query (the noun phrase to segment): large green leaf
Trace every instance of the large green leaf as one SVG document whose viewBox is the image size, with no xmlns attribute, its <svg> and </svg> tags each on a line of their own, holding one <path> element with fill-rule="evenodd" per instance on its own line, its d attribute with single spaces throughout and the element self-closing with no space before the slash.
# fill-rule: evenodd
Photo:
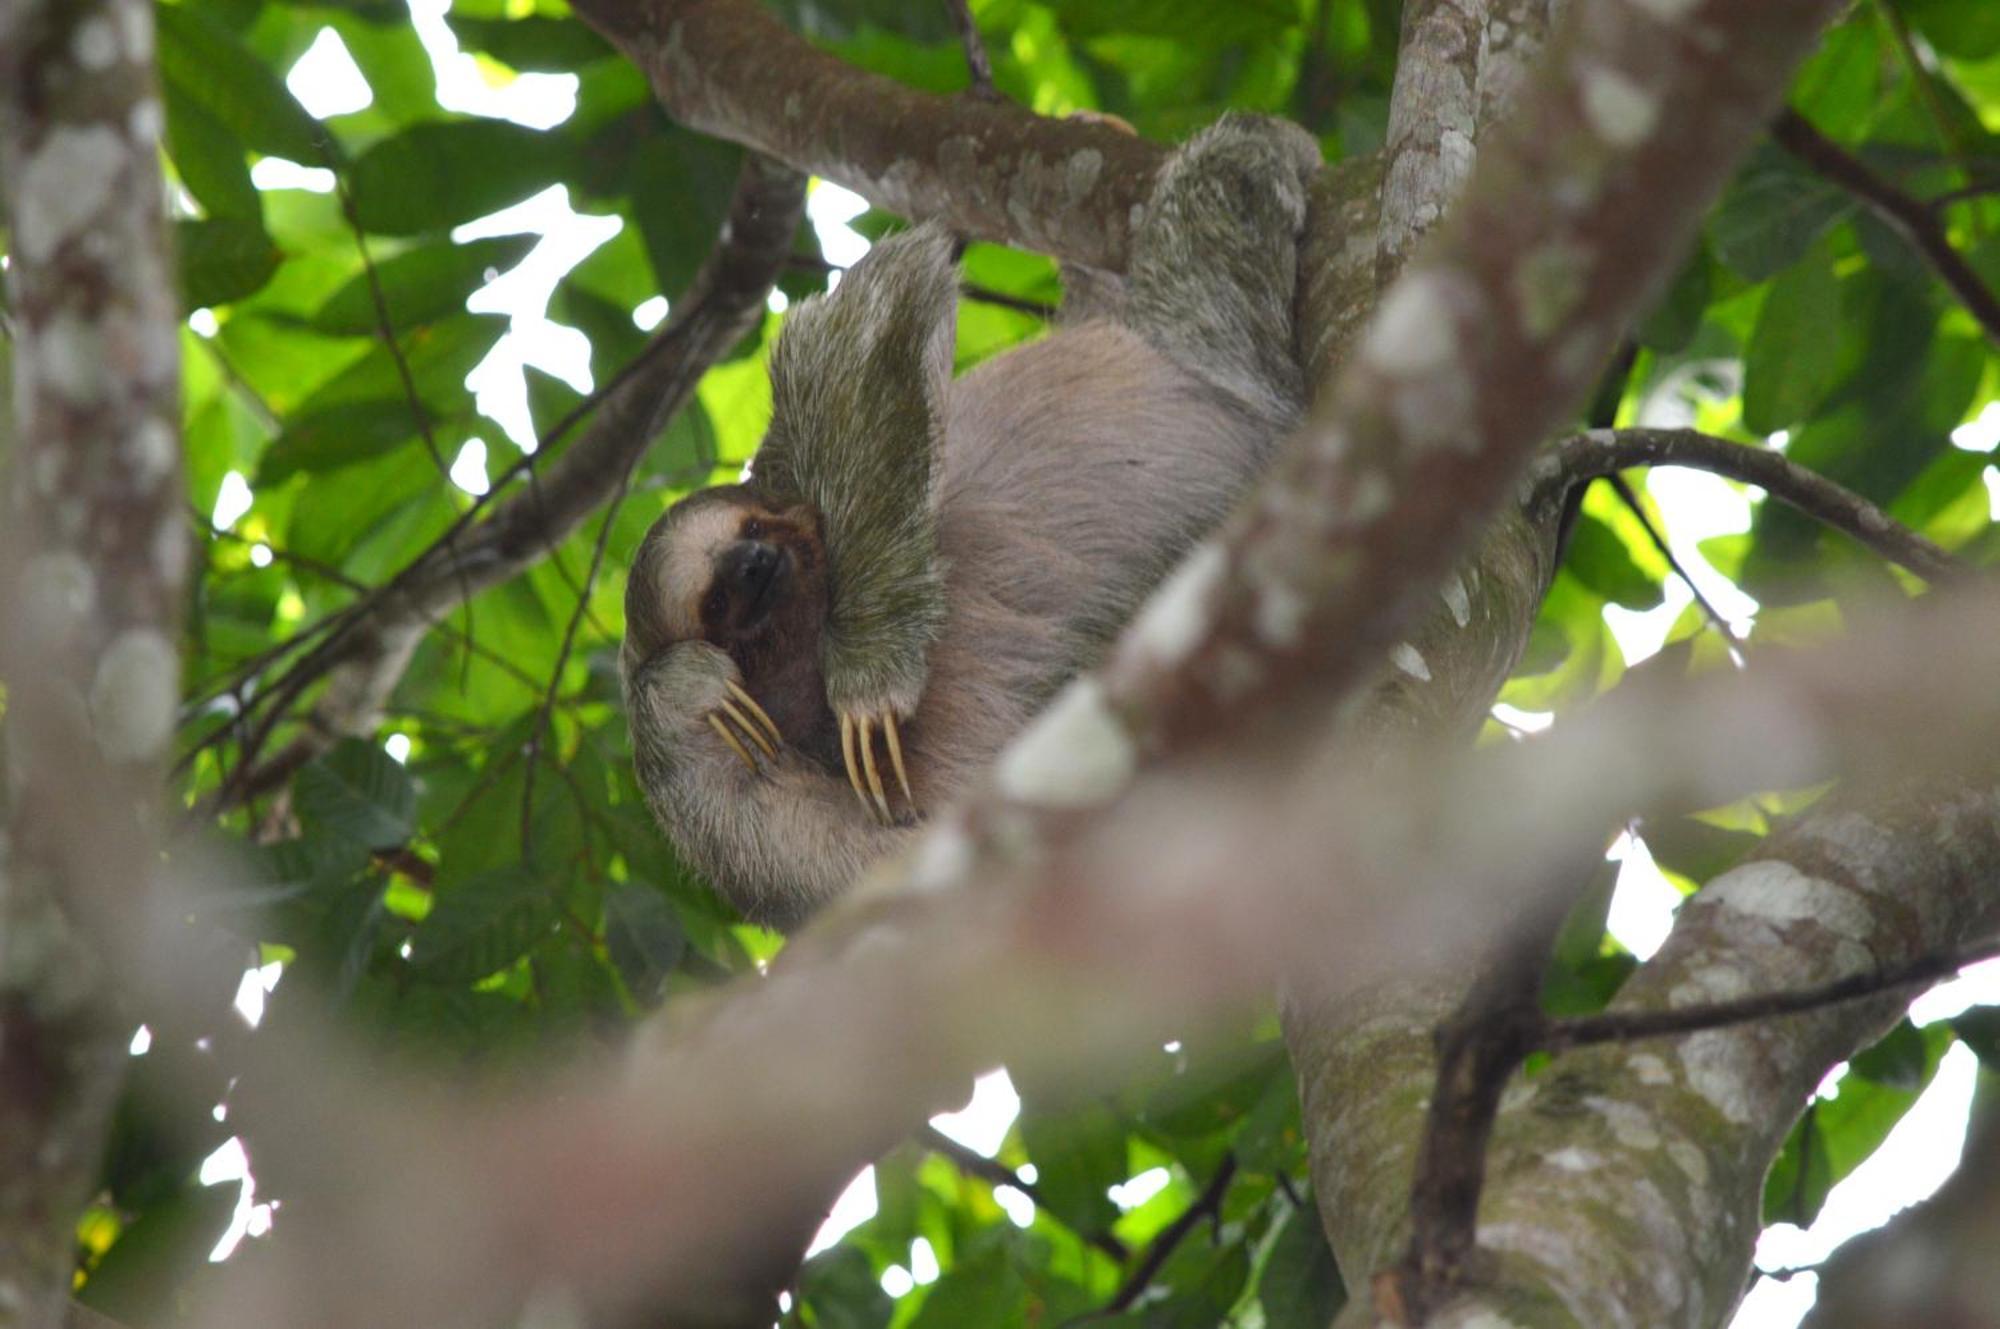
<svg viewBox="0 0 2000 1329">
<path fill-rule="evenodd" d="M 500 868 L 439 890 L 434 907 L 412 938 L 409 959 L 413 971 L 429 980 L 442 983 L 466 982 L 490 975 L 510 965 L 551 930 L 556 913 L 555 898 L 548 882 L 522 867 Z"/>
<path fill-rule="evenodd" d="M 418 246 L 376 264 L 376 277 L 382 290 L 390 328 L 403 331 L 463 312 L 468 297 L 493 276 L 512 268 L 536 246 L 538 236 L 497 236 L 458 244 L 443 242 Z M 331 295 L 312 316 L 312 327 L 335 335 L 377 335 L 380 325 L 373 289 L 365 274 L 359 274 Z"/>
<path fill-rule="evenodd" d="M 1810 415 L 1833 387 L 1841 367 L 1837 329 L 1841 312 L 1840 288 L 1830 259 L 1821 247 L 1780 275 L 1771 285 L 1745 352 L 1744 423 L 1751 430 L 1765 435 L 1796 424 Z"/>
<path fill-rule="evenodd" d="M 377 745 L 349 738 L 300 770 L 294 782 L 294 806 L 302 821 L 325 828 L 372 848 L 391 848 L 405 843 L 413 833 L 415 793 L 405 769 Z"/>
<path fill-rule="evenodd" d="M 184 185 L 209 216 L 261 222 L 262 212 L 261 198 L 252 181 L 244 141 L 201 102 L 170 81 L 163 84 L 167 150 Z"/>
<path fill-rule="evenodd" d="M 302 108 L 275 72 L 258 59 L 235 33 L 209 17 L 202 7 L 186 3 L 157 5 L 159 68 L 169 91 L 197 104 L 252 150 L 310 165 L 331 165 L 332 142 L 318 122 Z"/>
<path fill-rule="evenodd" d="M 1753 281 L 1762 281 L 1800 260 L 1823 233 L 1857 206 L 1850 197 L 1774 147 L 1766 144 L 1752 153 L 1711 216 L 1709 235 L 1717 256 L 1742 276 Z"/>
<path fill-rule="evenodd" d="M 735 179 L 741 159 L 741 149 L 675 127 L 642 140 L 633 156 L 629 177 L 633 210 L 661 291 L 675 298 L 685 290 L 712 247 L 726 211 L 730 183 Z"/>
<path fill-rule="evenodd" d="M 294 415 L 283 433 L 268 447 L 261 460 L 256 477 L 259 487 L 280 482 L 299 472 L 314 473 L 347 467 L 394 450 L 419 436 L 422 421 L 405 398 L 385 398 L 339 403 Z"/>
<path fill-rule="evenodd" d="M 257 293 L 277 271 L 282 256 L 259 222 L 226 217 L 207 220 L 184 220 L 176 223 L 175 232 L 182 297 L 186 309 L 196 309 L 229 304 Z"/>
<path fill-rule="evenodd" d="M 491 119 L 419 124 L 368 149 L 353 165 L 352 184 L 356 216 L 365 230 L 386 235 L 414 235 L 445 230 L 522 201 L 557 181 L 573 148 L 563 137 Z"/>
</svg>

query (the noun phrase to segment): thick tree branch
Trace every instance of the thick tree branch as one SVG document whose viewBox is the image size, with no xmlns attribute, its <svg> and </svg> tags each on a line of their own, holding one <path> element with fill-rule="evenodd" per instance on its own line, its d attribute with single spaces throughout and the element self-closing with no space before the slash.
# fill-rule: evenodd
<svg viewBox="0 0 2000 1329">
<path fill-rule="evenodd" d="M 1906 1007 L 1909 993 L 1885 988 L 1886 995 L 1815 1005 L 1788 1015 L 1702 1029 L 1668 1045 L 1615 1043 L 1568 1053 L 1511 1099 L 1494 1138 L 1479 1226 L 1487 1273 L 1472 1300 L 1453 1309 L 1467 1318 L 1504 1309 L 1513 1322 L 1554 1327 L 1633 1323 L 1696 1329 L 1724 1322 L 1745 1285 L 1767 1169 L 1826 1069 L 1877 1040 Z M 1792 992 L 1854 990 L 1995 935 L 2000 905 L 1989 886 L 2000 869 L 2000 791 L 1988 775 L 1972 786 L 1903 781 L 1837 793 L 1767 840 L 1750 861 L 1722 875 L 1682 906 L 1667 944 L 1625 984 L 1607 1017 L 1637 1026 L 1690 1009 L 1721 1015 L 1751 987 L 1777 983 Z"/>
<path fill-rule="evenodd" d="M 1095 268 L 1122 270 L 1134 216 L 1150 196 L 1153 177 L 1165 155 L 1159 146 L 1107 125 L 1080 119 L 1051 120 L 991 97 L 935 97 L 847 65 L 798 38 L 753 0 L 578 0 L 573 9 L 645 71 L 662 106 L 684 125 L 743 145 L 854 190 L 872 203 L 911 218 L 941 218 L 958 234 L 1016 245 Z"/>
<path fill-rule="evenodd" d="M 1913 247 L 1996 344 L 2000 346 L 2000 297 L 1951 243 L 1945 229 L 1932 207 L 1903 191 L 1824 135 L 1802 116 L 1788 107 L 1773 124 L 1772 135 L 1779 145 L 1834 184 L 1851 194 Z"/>
<path fill-rule="evenodd" d="M 1689 430 L 1624 429 L 1595 431 L 1566 440 L 1550 453 L 1537 477 L 1537 490 L 1549 495 L 1576 482 L 1638 466 L 1670 465 L 1702 470 L 1766 489 L 1773 496 L 1923 578 L 1941 584 L 1966 576 L 1973 570 L 1960 559 L 1895 520 L 1872 502 L 1777 452 Z"/>
<path fill-rule="evenodd" d="M 92 1190 L 130 1036 L 114 1007 L 109 964 L 83 933 L 149 907 L 161 776 L 178 698 L 178 629 L 187 557 L 177 436 L 179 319 L 158 179 L 160 104 L 153 71 L 153 8 L 145 0 L 18 0 L 0 7 L 0 176 L 7 180 L 10 306 L 17 322 L 13 361 L 14 435 L 0 525 L 0 678 L 5 678 L 6 818 L 0 829 L 0 1318 L 37 1329 L 62 1325 L 74 1279 L 76 1219 Z M 91 809 L 85 828 L 59 814 L 74 807 Z"/>
<path fill-rule="evenodd" d="M 338 1078 L 339 1059 L 309 1041 L 257 1047 L 261 1163 L 294 1184 L 293 1240 L 231 1270 L 239 1322 L 262 1306 L 314 1308 L 320 1324 L 414 1324 L 502 1309 L 528 1287 L 552 1280 L 611 1291 L 656 1279 L 696 1299 L 747 1250 L 760 1250 L 803 1178 L 840 1178 L 962 1095 L 966 1079 L 997 1061 L 1080 1085 L 1121 1076 L 1130 1061 L 1266 989 L 1272 967 L 1312 962 L 1331 990 L 1353 990 L 1406 963 L 1416 939 L 1461 962 L 1561 876 L 1550 867 L 1602 846 L 1595 830 L 1641 806 L 1710 807 L 1753 789 L 1792 786 L 1905 757 L 1938 767 L 1991 760 L 1988 736 L 2000 721 L 2000 604 L 1939 595 L 1819 653 L 1769 653 L 1757 669 L 1638 686 L 1536 739 L 1388 770 L 1341 747 L 1320 766 L 1244 764 L 1227 782 L 1154 780 L 1061 850 L 993 872 L 974 890 L 864 896 L 798 938 L 769 978 L 740 983 L 692 1026 L 651 1046 L 616 1083 L 570 1077 L 532 1100 L 496 1105 L 387 1093 L 379 1067 Z M 1879 836 L 1899 823 L 1834 821 L 1816 843 L 1835 854 L 1852 831 L 1869 900 L 1916 928 L 1876 954 L 1949 944 L 2000 858 L 1991 794 L 1927 803 L 1943 821 Z M 1722 939 L 1770 948 L 1771 929 L 1816 929 L 1833 975 L 1868 963 L 1842 935 L 1851 901 L 1837 889 L 1801 886 L 1769 866 L 1715 895 Z M 1783 1085 L 1755 1088 L 1776 1133 L 1815 1081 L 1786 1057 Z M 1705 1039 L 1748 1037 L 1759 1025 L 1695 1035 L 1687 1064 L 1700 1070 Z M 1699 963 L 1654 992 L 1659 1005 L 1677 983 L 1717 981 Z M 1774 982 L 1813 982 L 1781 961 L 1798 945 L 1775 948 Z M 1656 1269 L 1660 1251 L 1643 1243 L 1620 1250 Z M 364 1252 L 377 1278 L 342 1276 Z M 1763 1072 L 1749 1053 L 1724 1069 Z M 1913 655 L 1935 663 L 1919 678 L 1907 666 Z M 1695 1092 L 1724 1093 L 1691 1071 Z M 1227 870 L 1254 858 L 1258 876 Z M 1848 1018 L 1824 1011 L 1792 1022 Z"/>
</svg>

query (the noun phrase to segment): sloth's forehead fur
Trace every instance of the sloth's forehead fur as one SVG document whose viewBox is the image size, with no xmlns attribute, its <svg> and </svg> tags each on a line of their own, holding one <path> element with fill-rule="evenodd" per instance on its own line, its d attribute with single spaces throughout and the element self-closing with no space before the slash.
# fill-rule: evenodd
<svg viewBox="0 0 2000 1329">
<path fill-rule="evenodd" d="M 692 504 L 673 521 L 659 569 L 661 598 L 683 626 L 692 626 L 696 620 L 696 608 L 709 586 L 715 561 L 728 546 L 737 540 L 747 510 L 733 501 Z"/>
</svg>

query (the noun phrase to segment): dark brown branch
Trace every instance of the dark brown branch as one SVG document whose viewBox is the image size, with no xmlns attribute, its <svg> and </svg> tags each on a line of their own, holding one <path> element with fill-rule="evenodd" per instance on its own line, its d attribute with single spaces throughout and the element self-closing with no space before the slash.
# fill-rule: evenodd
<svg viewBox="0 0 2000 1329">
<path fill-rule="evenodd" d="M 970 91 L 973 96 L 985 99 L 996 99 L 1000 96 L 995 85 L 990 59 L 967 0 L 944 0 L 959 33 L 971 80 Z"/>
<path fill-rule="evenodd" d="M 679 123 L 747 147 L 853 190 L 878 206 L 911 218 L 938 218 L 963 236 L 1005 242 L 1092 267 L 1122 272 L 1134 209 L 1147 201 L 1164 149 L 1105 123 L 1044 118 L 1002 99 L 933 96 L 849 65 L 801 40 L 754 0 L 579 0 L 572 7 L 646 73 L 661 104 Z"/>
<path fill-rule="evenodd" d="M 1809 987 L 1754 995 L 1726 1002 L 1667 1009 L 1602 1013 L 1552 1021 L 1538 1035 L 1537 1046 L 1552 1053 L 1601 1043 L 1680 1035 L 1775 1017 L 1796 1014 L 1946 979 L 1969 965 L 2000 956 L 2000 939 L 1951 951 L 1922 956 L 1902 964 L 1853 975 Z"/>
<path fill-rule="evenodd" d="M 1546 1027 L 1539 1000 L 1549 957 L 1565 911 L 1547 892 L 1537 908 L 1509 932 L 1485 969 L 1436 1033 L 1438 1067 L 1410 1192 L 1411 1233 L 1404 1255 L 1392 1274 L 1377 1275 L 1372 1294 L 1418 1325 L 1451 1297 L 1464 1278 L 1474 1248 L 1478 1203 L 1485 1179 L 1487 1150 L 1504 1089 Z"/>
<path fill-rule="evenodd" d="M 1967 260 L 1954 248 L 1932 208 L 1894 185 L 1819 131 L 1801 115 L 1788 108 L 1775 121 L 1772 131 L 1776 143 L 1862 203 L 1917 251 L 1996 344 L 2000 346 L 2000 299 Z"/>
<path fill-rule="evenodd" d="M 919 1134 L 919 1141 L 927 1148 L 949 1159 L 963 1172 L 996 1186 L 1005 1185 L 1025 1194 L 1040 1210 L 1059 1222 L 1061 1218 L 1047 1203 L 1035 1183 L 1026 1181 L 1012 1169 L 967 1147 L 931 1126 L 926 1126 Z M 1131 1252 L 1124 1242 L 1108 1231 L 1087 1232 L 1078 1230 L 1075 1235 L 1121 1265 L 1130 1257 Z"/>
<path fill-rule="evenodd" d="M 1689 467 L 1764 488 L 1774 497 L 1853 539 L 1922 578 L 1940 584 L 1967 576 L 1973 570 L 1959 558 L 1893 519 L 1877 505 L 1777 452 L 1689 430 L 1628 429 L 1592 432 L 1563 441 L 1552 453 L 1537 489 L 1547 502 L 1578 481 L 1634 467 L 1662 465 Z"/>
</svg>

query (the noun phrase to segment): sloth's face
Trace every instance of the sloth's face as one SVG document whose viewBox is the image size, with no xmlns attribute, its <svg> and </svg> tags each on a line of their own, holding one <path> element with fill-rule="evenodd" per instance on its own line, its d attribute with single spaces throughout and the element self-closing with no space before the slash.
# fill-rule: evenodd
<svg viewBox="0 0 2000 1329">
<path fill-rule="evenodd" d="M 826 565 L 817 512 L 806 503 L 772 504 L 741 486 L 722 486 L 692 495 L 675 505 L 649 532 L 635 565 L 628 600 L 628 631 L 641 636 L 646 655 L 680 641 L 705 640 L 740 658 L 739 651 L 782 639 L 796 645 L 801 634 L 818 635 L 826 613 Z"/>
<path fill-rule="evenodd" d="M 641 662 L 681 642 L 701 640 L 723 649 L 736 662 L 745 686 L 770 710 L 788 736 L 818 731 L 828 721 L 818 663 L 829 603 L 826 559 L 818 513 L 810 504 L 777 502 L 742 486 L 722 486 L 691 495 L 670 509 L 649 532 L 634 563 L 627 591 L 627 657 Z"/>
</svg>

